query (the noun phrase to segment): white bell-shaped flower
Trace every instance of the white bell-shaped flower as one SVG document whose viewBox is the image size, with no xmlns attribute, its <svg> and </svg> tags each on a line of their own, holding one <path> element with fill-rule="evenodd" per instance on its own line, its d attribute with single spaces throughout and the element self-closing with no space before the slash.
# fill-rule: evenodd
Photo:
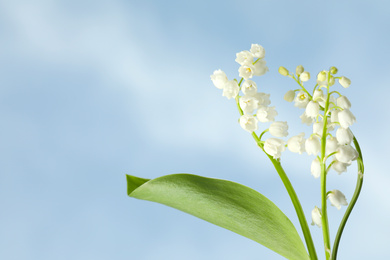
<svg viewBox="0 0 390 260">
<path fill-rule="evenodd" d="M 244 114 L 249 114 L 253 113 L 254 110 L 258 108 L 259 104 L 259 100 L 257 99 L 253 96 L 249 95 L 245 95 L 239 99 L 239 103 L 242 110 L 243 110 Z"/>
<path fill-rule="evenodd" d="M 317 156 L 312 162 L 311 165 L 311 175 L 315 176 L 313 177 L 315 178 L 319 178 L 321 175 L 321 167 L 320 162 Z"/>
<path fill-rule="evenodd" d="M 241 91 L 245 94 L 243 95 L 253 95 L 257 93 L 257 85 L 254 81 L 250 80 L 245 80 L 241 87 Z"/>
<path fill-rule="evenodd" d="M 310 73 L 305 71 L 306 72 L 303 72 L 300 76 L 301 81 L 304 82 L 308 81 L 310 78 Z"/>
<path fill-rule="evenodd" d="M 344 109 L 350 109 L 351 107 L 351 103 L 346 96 L 341 96 L 337 98 L 336 103 L 337 101 L 337 106 L 338 106 Z"/>
<path fill-rule="evenodd" d="M 316 89 L 313 94 L 313 101 L 314 101 L 318 102 L 323 108 L 325 105 L 325 97 L 323 92 L 322 89 Z"/>
<path fill-rule="evenodd" d="M 253 55 L 250 51 L 244 50 L 246 51 L 242 51 L 236 54 L 236 58 L 235 61 L 241 65 L 245 65 L 252 64 L 253 62 L 254 57 Z"/>
<path fill-rule="evenodd" d="M 348 88 L 350 86 L 351 82 L 352 81 L 348 78 L 343 76 L 339 79 L 340 86 L 341 84 L 344 88 Z"/>
<path fill-rule="evenodd" d="M 322 226 L 321 213 L 320 209 L 316 206 L 312 211 L 311 213 L 312 221 L 311 225 L 318 225 L 316 226 L 320 227 Z"/>
<path fill-rule="evenodd" d="M 352 146 L 348 144 L 349 145 L 344 145 L 340 146 L 337 150 L 337 154 L 336 152 L 335 157 L 338 161 L 345 163 L 350 164 L 352 164 L 350 163 L 358 158 L 358 153 Z"/>
<path fill-rule="evenodd" d="M 244 115 L 240 117 L 239 122 L 241 127 L 245 130 L 251 133 L 254 131 L 256 131 L 258 128 L 258 120 L 252 115 Z"/>
<path fill-rule="evenodd" d="M 274 107 L 270 107 L 260 106 L 257 111 L 256 116 L 259 121 L 263 123 L 267 122 L 274 121 L 274 119 L 278 114 Z"/>
<path fill-rule="evenodd" d="M 294 99 L 295 95 L 295 91 L 293 90 L 289 90 L 284 96 L 284 100 L 286 100 L 288 102 L 292 102 Z"/>
<path fill-rule="evenodd" d="M 285 141 L 280 139 L 274 138 L 270 138 L 266 140 L 264 144 L 264 148 L 265 152 L 271 156 L 275 159 L 280 158 L 281 154 L 281 153 L 285 151 Z"/>
<path fill-rule="evenodd" d="M 319 115 L 319 106 L 318 102 L 312 101 L 311 101 L 307 104 L 305 112 L 308 117 L 315 118 Z"/>
<path fill-rule="evenodd" d="M 320 152 L 321 146 L 320 142 L 318 138 L 312 135 L 305 141 L 305 149 L 308 154 L 309 155 L 313 154 L 314 155 L 318 154 Z"/>
<path fill-rule="evenodd" d="M 345 196 L 341 191 L 337 190 L 332 190 L 327 196 L 329 200 L 330 201 L 332 206 L 334 206 L 339 210 L 340 210 L 342 205 L 347 206 L 348 204 Z"/>
<path fill-rule="evenodd" d="M 228 79 L 226 75 L 223 71 L 219 69 L 220 70 L 215 70 L 213 74 L 210 77 L 215 87 L 217 87 L 219 89 L 223 89 L 226 84 L 228 83 Z"/>
<path fill-rule="evenodd" d="M 332 153 L 336 152 L 339 146 L 339 144 L 337 140 L 337 139 L 332 136 L 328 140 L 327 138 L 326 145 L 326 149 L 325 147 L 326 153 L 326 155 L 328 155 Z"/>
<path fill-rule="evenodd" d="M 223 93 L 222 96 L 224 96 L 228 98 L 228 99 L 235 98 L 238 94 L 240 89 L 237 82 L 234 80 L 229 80 L 225 85 L 223 89 Z"/>
<path fill-rule="evenodd" d="M 277 121 L 278 122 L 274 122 L 270 125 L 269 130 L 270 134 L 276 137 L 286 137 L 288 134 L 288 126 L 286 120 L 285 122 Z"/>
<path fill-rule="evenodd" d="M 304 137 L 305 133 L 300 133 L 299 135 L 291 137 L 287 142 L 287 146 L 290 151 L 296 153 L 303 154 L 301 153 L 305 152 L 305 139 Z"/>
<path fill-rule="evenodd" d="M 343 128 L 347 128 L 352 125 L 352 124 L 356 122 L 356 118 L 349 109 L 344 109 L 338 113 L 338 119 L 341 127 Z"/>
<path fill-rule="evenodd" d="M 262 93 L 263 92 L 259 92 L 253 95 L 257 100 L 258 98 L 259 104 L 259 106 L 267 106 L 271 104 L 270 98 L 270 94 Z"/>
<path fill-rule="evenodd" d="M 309 126 L 314 123 L 315 119 L 307 116 L 306 113 L 304 113 L 300 116 L 301 122 L 301 123 Z"/>
<path fill-rule="evenodd" d="M 255 67 L 251 64 L 246 64 L 241 66 L 238 71 L 239 71 L 239 76 L 245 79 L 246 80 L 253 77 L 254 75 Z"/>
<path fill-rule="evenodd" d="M 330 119 L 331 123 L 334 123 L 339 122 L 338 115 L 340 111 L 336 110 L 332 110 L 331 112 L 331 116 Z"/>
<path fill-rule="evenodd" d="M 253 55 L 254 57 L 259 58 L 261 59 L 265 57 L 265 50 L 261 45 L 257 44 L 252 44 L 251 47 L 250 51 Z"/>
<path fill-rule="evenodd" d="M 305 108 L 306 106 L 309 102 L 309 97 L 307 93 L 303 91 L 299 91 L 296 96 L 294 100 L 295 104 L 293 105 L 299 108 Z"/>
<path fill-rule="evenodd" d="M 347 172 L 347 167 L 351 164 L 343 163 L 341 162 L 336 159 L 335 159 L 332 164 L 331 167 L 334 170 L 339 174 L 344 173 L 342 172 Z"/>
<path fill-rule="evenodd" d="M 338 143 L 342 145 L 349 144 L 351 143 L 353 139 L 353 135 L 349 128 L 346 129 L 341 127 L 336 131 L 336 136 Z"/>
<path fill-rule="evenodd" d="M 266 61 L 264 60 L 259 60 L 253 65 L 254 67 L 254 76 L 261 76 L 263 75 L 269 70 L 267 66 L 266 65 Z"/>
<path fill-rule="evenodd" d="M 322 136 L 324 124 L 324 122 L 322 121 L 318 122 L 315 122 L 313 125 L 313 133 L 318 134 L 316 135 Z"/>
</svg>

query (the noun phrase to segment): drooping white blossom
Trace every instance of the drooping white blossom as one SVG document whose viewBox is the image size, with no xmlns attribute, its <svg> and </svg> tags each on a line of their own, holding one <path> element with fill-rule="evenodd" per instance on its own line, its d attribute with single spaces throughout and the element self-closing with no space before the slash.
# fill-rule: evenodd
<svg viewBox="0 0 390 260">
<path fill-rule="evenodd" d="M 267 106 L 271 104 L 270 98 L 270 94 L 268 94 L 261 92 L 257 92 L 257 93 L 253 95 L 253 96 L 259 100 L 259 106 Z"/>
<path fill-rule="evenodd" d="M 292 102 L 294 99 L 295 95 L 295 91 L 293 90 L 289 90 L 284 96 L 284 100 L 286 100 L 288 102 Z"/>
<path fill-rule="evenodd" d="M 337 98 L 336 103 L 337 101 L 337 106 L 341 107 L 343 109 L 350 109 L 351 107 L 351 103 L 346 96 L 341 96 Z"/>
<path fill-rule="evenodd" d="M 223 71 L 219 69 L 214 71 L 213 75 L 210 76 L 211 79 L 214 85 L 219 89 L 223 89 L 226 84 L 227 84 L 228 80 L 227 76 L 226 75 Z"/>
<path fill-rule="evenodd" d="M 271 156 L 275 159 L 280 158 L 281 154 L 281 153 L 285 151 L 285 141 L 280 139 L 274 138 L 270 138 L 266 140 L 264 144 L 264 148 L 265 152 Z"/>
<path fill-rule="evenodd" d="M 294 100 L 295 104 L 293 105 L 299 108 L 305 108 L 306 106 L 309 102 L 309 97 L 307 93 L 303 91 L 299 91 L 296 96 Z"/>
<path fill-rule="evenodd" d="M 340 111 L 338 110 L 332 110 L 331 113 L 330 121 L 333 123 L 339 122 L 338 115 Z"/>
<path fill-rule="evenodd" d="M 312 101 L 311 101 L 307 104 L 305 112 L 308 117 L 315 118 L 319 115 L 319 106 L 318 102 Z"/>
<path fill-rule="evenodd" d="M 254 70 L 253 75 L 256 76 L 261 76 L 263 75 L 269 70 L 267 66 L 266 65 L 266 61 L 264 60 L 259 60 L 252 66 L 254 66 Z"/>
<path fill-rule="evenodd" d="M 258 120 L 252 115 L 244 115 L 240 117 L 239 122 L 241 127 L 245 130 L 251 133 L 254 131 L 256 131 L 258 128 Z"/>
<path fill-rule="evenodd" d="M 245 79 L 246 80 L 253 77 L 254 75 L 255 67 L 251 64 L 246 64 L 241 66 L 238 71 L 239 71 L 239 76 Z"/>
<path fill-rule="evenodd" d="M 341 162 L 336 159 L 335 159 L 332 164 L 331 167 L 334 170 L 339 174 L 344 173 L 342 172 L 347 172 L 347 168 L 350 164 L 345 163 Z"/>
<path fill-rule="evenodd" d="M 253 58 L 254 58 L 253 54 L 249 51 L 245 50 L 246 51 L 242 51 L 236 54 L 236 58 L 235 61 L 241 65 L 248 65 L 253 63 Z"/>
<path fill-rule="evenodd" d="M 339 144 L 337 140 L 337 139 L 332 136 L 326 141 L 326 146 L 325 151 L 326 149 L 326 155 L 328 155 L 332 153 L 336 152 L 339 146 Z"/>
<path fill-rule="evenodd" d="M 300 117 L 302 125 L 303 124 L 305 124 L 309 126 L 315 121 L 315 119 L 307 116 L 306 113 L 303 113 Z"/>
<path fill-rule="evenodd" d="M 286 137 L 288 134 L 288 126 L 286 120 L 285 122 L 277 121 L 278 122 L 274 122 L 270 125 L 269 130 L 270 134 L 276 137 Z"/>
<path fill-rule="evenodd" d="M 313 177 L 315 178 L 319 178 L 321 175 L 321 167 L 320 162 L 317 156 L 312 162 L 311 165 L 311 175 L 315 176 Z"/>
<path fill-rule="evenodd" d="M 352 125 L 352 124 L 356 122 L 356 118 L 349 109 L 344 109 L 338 113 L 338 119 L 341 127 L 343 128 L 347 128 Z"/>
<path fill-rule="evenodd" d="M 228 98 L 228 99 L 235 98 L 238 94 L 240 89 L 238 85 L 237 81 L 233 80 L 229 80 L 225 85 L 223 89 L 223 93 L 222 96 L 224 96 Z"/>
<path fill-rule="evenodd" d="M 352 146 L 348 144 L 349 145 L 344 145 L 340 146 L 337 150 L 337 152 L 335 155 L 335 157 L 338 161 L 349 164 L 354 160 L 356 160 L 358 157 L 358 153 Z"/>
<path fill-rule="evenodd" d="M 346 129 L 341 127 L 339 128 L 338 128 L 336 132 L 336 136 L 338 143 L 342 145 L 349 144 L 351 143 L 353 139 L 353 135 L 349 128 Z"/>
<path fill-rule="evenodd" d="M 278 114 L 274 107 L 272 107 L 260 106 L 257 111 L 256 115 L 258 120 L 263 123 L 267 122 L 274 121 L 274 119 Z"/>
<path fill-rule="evenodd" d="M 341 84 L 344 88 L 348 88 L 350 86 L 351 82 L 352 81 L 348 78 L 343 76 L 339 79 L 340 86 Z"/>
<path fill-rule="evenodd" d="M 320 151 L 321 147 L 320 142 L 318 138 L 312 135 L 305 141 L 305 149 L 308 154 L 309 155 L 313 154 L 314 155 L 318 154 Z"/>
<path fill-rule="evenodd" d="M 305 133 L 300 133 L 299 135 L 291 137 L 287 142 L 287 146 L 290 151 L 296 153 L 303 154 L 301 153 L 305 152 L 305 139 L 304 137 Z"/>
<path fill-rule="evenodd" d="M 306 72 L 303 72 L 300 76 L 301 81 L 304 82 L 308 81 L 310 78 L 310 73 L 305 71 Z"/>
<path fill-rule="evenodd" d="M 325 107 L 325 97 L 323 92 L 322 89 L 316 89 L 313 94 L 313 101 L 315 101 L 319 103 L 321 107 Z"/>
<path fill-rule="evenodd" d="M 250 51 L 253 55 L 254 57 L 259 58 L 261 59 L 265 57 L 265 50 L 261 45 L 257 44 L 252 44 L 251 47 Z"/>
<path fill-rule="evenodd" d="M 249 114 L 253 113 L 254 110 L 258 108 L 259 104 L 259 100 L 255 97 L 251 95 L 245 95 L 239 99 L 239 103 L 242 110 L 243 110 L 244 114 Z"/>
<path fill-rule="evenodd" d="M 322 121 L 318 122 L 315 122 L 313 125 L 313 133 L 318 134 L 316 135 L 322 136 L 324 124 L 324 122 Z"/>
<path fill-rule="evenodd" d="M 316 226 L 320 227 L 322 226 L 321 213 L 320 209 L 316 206 L 312 211 L 311 213 L 312 221 L 311 225 L 318 225 Z"/>
<path fill-rule="evenodd" d="M 254 81 L 250 80 L 245 80 L 241 87 L 241 91 L 245 94 L 243 95 L 252 95 L 256 94 L 257 90 L 257 85 Z"/>
<path fill-rule="evenodd" d="M 337 190 L 333 190 L 328 194 L 328 198 L 331 203 L 331 205 L 336 207 L 339 211 L 340 210 L 342 205 L 347 206 L 348 204 L 345 196 L 341 191 Z"/>
</svg>

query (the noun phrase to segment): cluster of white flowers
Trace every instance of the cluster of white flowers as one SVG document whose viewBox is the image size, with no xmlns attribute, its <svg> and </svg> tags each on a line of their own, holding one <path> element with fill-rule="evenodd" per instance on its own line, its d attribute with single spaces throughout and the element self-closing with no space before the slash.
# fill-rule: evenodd
<svg viewBox="0 0 390 260">
<path fill-rule="evenodd" d="M 245 50 L 237 53 L 235 61 L 241 65 L 238 70 L 241 80 L 228 80 L 226 74 L 221 70 L 217 70 L 211 75 L 211 79 L 216 87 L 223 90 L 223 95 L 229 99 L 235 98 L 242 114 L 239 120 L 239 123 L 243 129 L 251 133 L 258 130 L 258 122 L 264 123 L 271 122 L 269 129 L 269 133 L 275 137 L 286 137 L 288 128 L 287 122 L 274 122 L 275 118 L 278 114 L 274 107 L 270 107 L 270 95 L 265 93 L 259 92 L 257 84 L 252 80 L 253 76 L 260 76 L 265 74 L 269 70 L 264 59 L 265 55 L 265 49 L 260 45 L 252 43 L 250 51 Z M 270 138 L 263 142 L 264 150 L 275 159 L 280 157 L 282 152 L 286 149 L 286 141 L 276 138 Z M 240 90 L 242 94 L 240 97 Z"/>
<path fill-rule="evenodd" d="M 339 71 L 335 67 L 331 67 L 329 71 L 322 71 L 318 73 L 314 89 L 311 93 L 305 88 L 304 83 L 310 79 L 310 73 L 304 71 L 303 66 L 299 65 L 296 69 L 295 75 L 283 67 L 279 67 L 279 73 L 294 79 L 302 88 L 298 90 L 290 90 L 285 94 L 284 99 L 289 102 L 293 102 L 296 107 L 304 109 L 304 113 L 300 116 L 302 123 L 313 126 L 313 132 L 306 140 L 303 133 L 290 138 L 287 143 L 289 151 L 301 154 L 306 151 L 308 155 L 314 155 L 317 157 L 312 161 L 311 168 L 311 174 L 316 178 L 320 178 L 322 169 L 321 164 L 326 164 L 327 158 L 332 158 L 330 164 L 330 168 L 334 170 L 339 174 L 346 172 L 349 165 L 358 158 L 358 154 L 351 144 L 354 138 L 352 133 L 349 128 L 357 120 L 350 110 L 351 106 L 351 102 L 337 91 L 331 89 L 337 80 L 342 87 L 348 88 L 352 82 L 344 76 L 338 78 L 335 74 Z M 332 205 L 339 209 L 343 205 L 347 205 L 346 199 L 343 193 L 338 190 L 332 190 L 327 196 Z M 313 225 L 321 226 L 321 212 L 319 208 L 315 207 L 312 212 Z M 321 150 L 325 147 L 324 151 Z"/>
</svg>

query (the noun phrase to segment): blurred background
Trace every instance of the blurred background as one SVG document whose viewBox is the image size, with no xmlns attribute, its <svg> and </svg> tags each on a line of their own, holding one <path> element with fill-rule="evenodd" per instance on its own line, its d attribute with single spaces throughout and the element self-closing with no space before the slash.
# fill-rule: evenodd
<svg viewBox="0 0 390 260">
<path fill-rule="evenodd" d="M 13 260 L 84 259 L 185 260 L 212 259 L 285 259 L 272 251 L 248 239 L 166 206 L 127 197 L 125 173 L 150 179 L 172 173 L 189 173 L 235 181 L 260 191 L 282 209 L 301 232 L 292 205 L 282 184 L 270 162 L 248 134 L 237 123 L 238 113 L 233 100 L 227 100 L 209 79 L 215 69 L 223 69 L 230 79 L 238 77 L 238 64 L 234 61 L 236 52 L 249 49 L 253 42 L 265 47 L 269 74 L 254 79 L 262 92 L 270 93 L 272 102 L 279 112 L 278 121 L 288 120 L 290 136 L 312 131 L 310 127 L 301 124 L 299 117 L 303 111 L 284 101 L 283 96 L 287 90 L 297 88 L 293 81 L 278 74 L 277 69 L 281 64 L 292 71 L 301 63 L 313 77 L 321 70 L 336 66 L 340 74 L 352 79 L 351 87 L 345 90 L 337 84 L 337 88 L 350 99 L 357 122 L 352 128 L 360 143 L 364 157 L 366 172 L 362 193 L 345 229 L 339 249 L 339 259 L 389 259 L 388 246 L 390 203 L 390 177 L 387 170 L 389 117 L 388 108 L 390 3 L 381 0 L 363 1 L 152 1 L 97 0 L 38 1 L 0 0 L 0 259 Z M 309 222 L 311 209 L 320 205 L 320 181 L 310 176 L 310 164 L 314 156 L 300 155 L 285 151 L 282 162 L 297 192 Z M 345 174 L 329 173 L 328 189 L 340 189 L 350 201 L 355 187 L 357 168 L 352 165 Z M 329 217 L 332 242 L 345 209 L 338 210 L 329 204 Z M 311 226 L 319 258 L 324 259 L 321 229 Z"/>
</svg>

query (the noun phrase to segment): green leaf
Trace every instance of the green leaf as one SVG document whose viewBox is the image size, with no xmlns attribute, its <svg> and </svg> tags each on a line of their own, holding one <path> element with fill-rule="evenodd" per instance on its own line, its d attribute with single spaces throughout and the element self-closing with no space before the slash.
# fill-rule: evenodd
<svg viewBox="0 0 390 260">
<path fill-rule="evenodd" d="M 233 182 L 224 180 L 208 178 L 189 174 L 173 174 L 150 180 L 127 175 L 128 195 L 138 199 L 147 200 L 160 203 L 180 210 L 253 240 L 265 246 L 279 254 L 289 259 L 304 260 L 309 258 L 304 245 L 295 228 L 291 222 L 287 217 L 277 206 L 264 196 L 256 191 L 243 185 Z"/>
</svg>

